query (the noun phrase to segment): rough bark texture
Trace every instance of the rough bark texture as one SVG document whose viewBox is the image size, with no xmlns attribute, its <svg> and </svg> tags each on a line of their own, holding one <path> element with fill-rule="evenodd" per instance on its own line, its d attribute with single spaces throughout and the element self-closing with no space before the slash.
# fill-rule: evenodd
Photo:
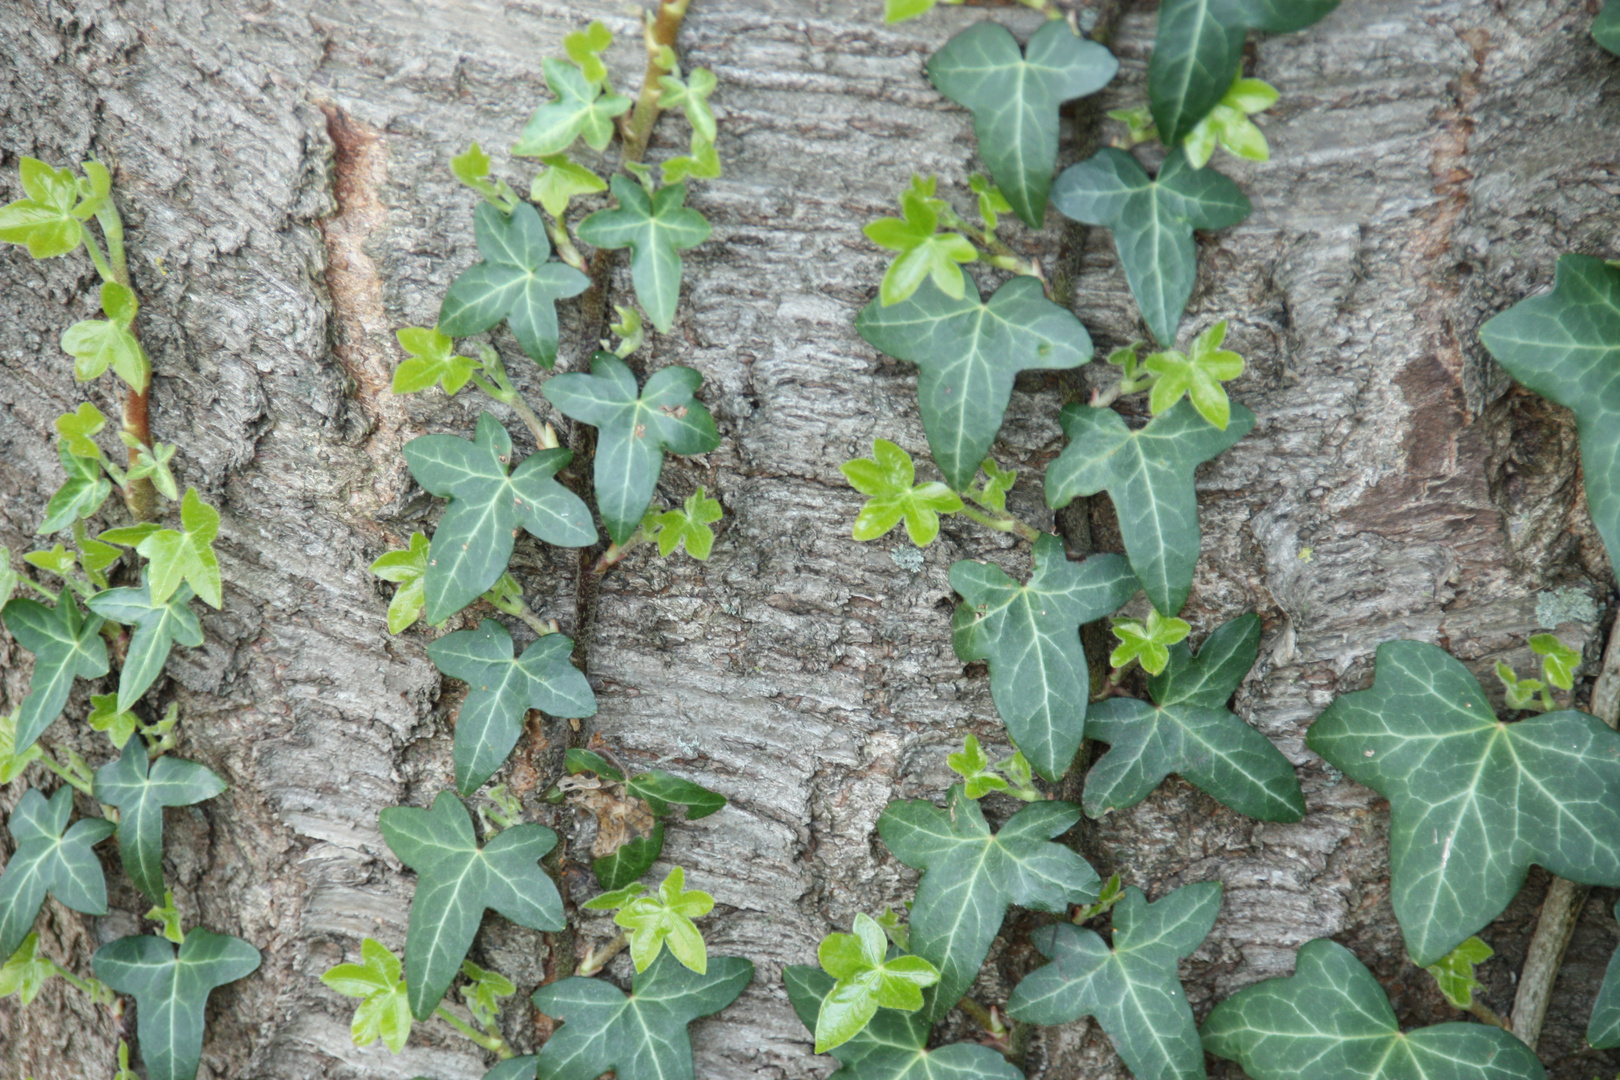
<svg viewBox="0 0 1620 1080">
<path fill-rule="evenodd" d="M 393 327 L 432 323 L 443 288 L 474 259 L 470 195 L 445 166 L 470 137 L 504 148 L 543 93 L 538 63 L 571 27 L 598 16 L 621 34 L 610 60 L 621 85 L 641 71 L 633 24 L 615 4 L 180 0 L 22 0 L 0 7 L 0 196 L 14 198 L 16 156 L 114 162 L 155 378 L 153 431 L 181 447 L 182 477 L 223 510 L 224 612 L 205 612 L 206 646 L 177 654 L 160 697 L 182 706 L 182 750 L 231 782 L 221 799 L 167 817 L 167 873 L 188 922 L 243 936 L 265 951 L 262 972 L 215 995 L 203 1077 L 478 1077 L 481 1055 L 433 1023 L 398 1057 L 348 1044 L 349 1006 L 316 980 L 370 935 L 399 948 L 413 886 L 375 827 L 383 806 L 426 802 L 447 783 L 458 683 L 442 687 L 417 630 L 391 639 L 368 562 L 437 514 L 404 470 L 399 445 L 423 431 L 471 432 L 477 396 L 392 398 Z M 1608 606 L 1613 578 L 1584 512 L 1571 417 L 1510 386 L 1476 343 L 1482 319 L 1549 282 L 1559 252 L 1614 255 L 1620 63 L 1590 43 L 1588 0 L 1349 0 L 1312 31 L 1253 43 L 1249 67 L 1285 95 L 1265 123 L 1275 160 L 1261 166 L 1216 159 L 1254 198 L 1253 217 L 1204 241 L 1188 332 L 1225 316 L 1250 366 L 1234 393 L 1261 417 L 1256 431 L 1201 475 L 1205 552 L 1187 614 L 1199 634 L 1249 609 L 1266 621 L 1261 664 L 1238 694 L 1238 709 L 1299 765 L 1311 812 L 1299 825 L 1253 824 L 1174 779 L 1145 803 L 1075 833 L 1087 856 L 1154 894 L 1192 880 L 1225 882 L 1222 917 L 1183 972 L 1198 1015 L 1239 986 L 1290 970 L 1297 945 L 1330 934 L 1372 966 L 1410 1024 L 1457 1018 L 1404 955 L 1387 899 L 1387 805 L 1304 750 L 1303 731 L 1335 694 L 1367 685 L 1374 646 L 1392 636 L 1437 641 L 1483 672 L 1499 657 L 1525 669 L 1545 590 L 1573 585 Z M 603 583 L 590 655 L 601 711 L 591 727 L 629 762 L 687 773 L 732 799 L 724 813 L 671 830 L 666 857 L 719 899 L 710 948 L 753 958 L 759 974 L 739 1004 L 694 1030 L 700 1077 L 825 1075 L 780 986 L 781 965 L 810 962 L 822 934 L 909 897 L 915 880 L 877 841 L 873 823 L 891 798 L 943 796 L 945 752 L 969 732 L 1004 746 L 982 669 L 959 663 L 949 645 L 949 563 L 972 556 L 1024 573 L 1028 550 L 961 520 L 910 570 L 901 540 L 855 545 L 848 530 L 859 501 L 836 470 L 881 435 L 923 453 L 912 368 L 874 354 L 851 328 L 884 263 L 859 234 L 916 170 L 959 196 L 975 163 L 969 118 L 930 89 L 920 65 L 954 31 L 991 16 L 1026 34 L 1039 20 L 1026 10 L 946 8 L 898 28 L 881 25 L 878 0 L 696 0 L 683 35 L 686 62 L 716 70 L 724 178 L 694 189 L 715 237 L 687 255 L 688 287 L 674 333 L 652 337 L 642 363 L 695 365 L 724 437 L 719 451 L 665 471 L 668 501 L 704 483 L 728 513 L 711 563 L 633 555 Z M 80 256 L 38 265 L 14 249 L 0 257 L 0 542 L 24 551 L 58 476 L 51 421 L 86 396 L 113 415 L 110 379 L 77 388 L 56 339 L 94 306 L 94 274 Z M 118 1032 L 58 983 L 28 1010 L 0 1001 L 0 1074 L 41 1080 L 111 1074 Z M 1027 253 L 1074 267 L 1077 311 L 1103 351 L 1143 336 L 1107 233 L 1064 230 L 1054 212 L 1044 232 L 1008 232 Z M 1586 1079 L 1620 1060 L 1580 1051 L 1589 1002 L 1617 934 L 1601 889 L 1577 930 L 1540 1050 L 1555 1076 Z M 1061 446 L 1055 413 L 1075 379 L 1021 380 L 997 455 L 1027 471 L 1011 502 L 1031 519 L 1044 514 L 1036 476 Z M 114 916 L 88 921 L 50 903 L 40 927 L 47 951 L 82 970 L 97 943 L 137 930 L 144 904 L 112 864 Z M 506 775 L 535 813 L 567 833 L 579 888 L 592 827 L 542 803 L 567 733 L 535 726 Z M 1085 1022 L 1038 1035 L 1026 1061 L 1031 1078 L 1123 1077 L 1104 1036 Z M 1486 1003 L 1504 1013 L 1546 880 L 1539 872 L 1487 938 Z M 567 946 L 490 919 L 475 955 L 532 989 Z M 515 567 L 536 610 L 573 626 L 575 558 L 521 542 Z M 1104 107 L 1141 101 L 1154 15 L 1149 3 L 1127 3 L 1113 42 L 1123 66 Z M 1036 959 L 1015 916 L 978 992 L 996 1002 Z M 1072 545 L 1110 548 L 1111 514 L 1105 499 L 1064 521 Z M 0 708 L 25 692 L 32 661 L 2 640 Z M 103 760 L 110 752 L 82 723 L 61 721 L 45 736 Z M 584 363 L 577 304 L 564 306 L 564 369 Z M 534 1018 L 519 996 L 506 1021 L 520 1046 L 534 1044 Z M 1595 660 L 1600 626 L 1567 622 L 1558 632 Z M 531 391 L 537 374 L 503 333 L 496 340 Z M 67 717 L 88 711 L 82 682 Z"/>
</svg>

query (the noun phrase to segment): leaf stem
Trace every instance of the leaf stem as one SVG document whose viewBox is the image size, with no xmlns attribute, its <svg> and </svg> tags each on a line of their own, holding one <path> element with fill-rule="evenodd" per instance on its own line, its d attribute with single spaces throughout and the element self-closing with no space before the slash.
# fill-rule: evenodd
<svg viewBox="0 0 1620 1080">
<path fill-rule="evenodd" d="M 434 1016 L 448 1024 L 470 1041 L 486 1050 L 495 1053 L 502 1060 L 508 1060 L 516 1055 L 498 1032 L 481 1033 L 466 1022 L 457 1017 L 441 1005 L 435 1009 Z"/>
<path fill-rule="evenodd" d="M 576 974 L 582 977 L 593 976 L 604 968 L 611 960 L 628 946 L 629 937 L 621 932 L 617 937 L 599 949 L 592 947 L 580 961 Z"/>
<path fill-rule="evenodd" d="M 118 995 L 104 983 L 92 977 L 81 978 L 46 956 L 47 962 L 51 965 L 53 972 L 88 996 L 94 1005 L 114 1005 L 118 999 Z"/>
<path fill-rule="evenodd" d="M 79 226 L 84 245 L 102 281 L 117 281 L 113 271 L 92 232 L 84 223 L 80 221 Z"/>
<path fill-rule="evenodd" d="M 960 512 L 971 519 L 993 530 L 1012 533 L 1020 538 L 1032 543 L 1041 537 L 1040 530 L 1009 514 L 987 510 L 983 512 L 965 504 Z M 971 498 L 971 493 L 961 493 Z"/>
<path fill-rule="evenodd" d="M 643 527 L 639 527 L 622 545 L 613 541 L 592 566 L 591 573 L 600 576 L 616 565 L 633 549 L 652 540 L 652 535 Z"/>
<path fill-rule="evenodd" d="M 81 792 L 88 796 L 93 796 L 93 784 L 91 780 L 86 778 L 76 769 L 61 764 L 52 752 L 46 751 L 37 760 L 52 772 Z"/>
</svg>

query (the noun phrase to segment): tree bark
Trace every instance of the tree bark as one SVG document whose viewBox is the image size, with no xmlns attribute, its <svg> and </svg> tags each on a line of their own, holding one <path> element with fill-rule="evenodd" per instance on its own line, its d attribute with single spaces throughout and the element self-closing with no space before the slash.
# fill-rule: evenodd
<svg viewBox="0 0 1620 1080">
<path fill-rule="evenodd" d="M 494 154 L 545 95 L 538 61 L 590 17 L 619 34 L 608 62 L 621 88 L 641 72 L 639 33 L 620 5 L 377 0 L 20 0 L 0 8 L 0 198 L 16 198 L 16 157 L 113 164 L 154 379 L 153 434 L 180 447 L 177 473 L 221 510 L 225 610 L 203 612 L 207 644 L 175 654 L 159 698 L 181 705 L 181 751 L 230 781 L 225 796 L 167 816 L 166 870 L 187 923 L 240 935 L 264 950 L 261 972 L 214 995 L 203 1078 L 480 1077 L 484 1057 L 438 1024 L 423 1025 L 403 1055 L 349 1045 L 350 1006 L 317 981 L 370 935 L 399 950 L 414 882 L 379 837 L 377 813 L 447 787 L 459 684 L 441 684 L 418 632 L 387 634 L 387 591 L 365 567 L 438 514 L 405 470 L 399 446 L 421 432 L 468 434 L 485 403 L 474 394 L 391 396 L 395 327 L 433 324 L 444 289 L 475 258 L 470 194 L 452 179 L 447 160 L 474 138 Z M 1375 645 L 1402 636 L 1444 645 L 1484 677 L 1498 658 L 1527 671 L 1549 588 L 1573 587 L 1610 606 L 1614 580 L 1584 509 L 1571 416 L 1510 385 L 1476 341 L 1483 319 L 1550 282 L 1560 252 L 1620 256 L 1614 236 L 1620 62 L 1592 45 L 1588 0 L 1350 0 L 1311 31 L 1252 42 L 1247 67 L 1284 93 L 1264 122 L 1273 161 L 1216 160 L 1256 204 L 1242 226 L 1203 238 L 1187 332 L 1224 317 L 1250 368 L 1232 392 L 1261 417 L 1255 432 L 1199 474 L 1204 553 L 1186 615 L 1201 635 L 1246 610 L 1265 620 L 1261 658 L 1236 707 L 1299 766 L 1310 813 L 1294 826 L 1249 822 L 1175 779 L 1138 807 L 1080 827 L 1073 839 L 1104 875 L 1117 870 L 1153 895 L 1192 880 L 1226 884 L 1221 920 L 1182 971 L 1196 1012 L 1253 980 L 1287 973 L 1305 940 L 1332 935 L 1372 967 L 1410 1025 L 1461 1018 L 1406 958 L 1388 901 L 1387 805 L 1305 750 L 1304 729 L 1337 694 L 1368 685 Z M 881 435 L 925 456 L 912 367 L 875 354 L 852 329 L 885 264 L 860 234 L 915 173 L 936 173 L 959 206 L 976 161 L 969 117 L 933 92 L 920 66 L 955 31 L 990 17 L 1027 36 L 1040 19 L 1022 8 L 949 8 L 888 28 L 877 0 L 695 0 L 683 33 L 683 63 L 715 70 L 724 178 L 693 186 L 714 238 L 686 254 L 686 292 L 673 333 L 651 335 L 640 362 L 696 366 L 724 439 L 716 452 L 665 467 L 666 503 L 704 484 L 728 514 L 710 563 L 634 553 L 602 583 L 589 649 L 601 712 L 588 726 L 634 766 L 664 766 L 725 793 L 726 811 L 670 830 L 666 856 L 720 903 L 706 925 L 713 952 L 751 957 L 759 974 L 738 1004 L 693 1028 L 699 1077 L 824 1076 L 780 984 L 781 965 L 811 962 L 823 934 L 910 898 L 916 878 L 875 839 L 875 819 L 892 798 L 944 796 L 947 754 L 968 733 L 1005 748 L 983 669 L 958 662 L 949 644 L 950 563 L 977 557 L 1025 574 L 1028 547 L 954 518 L 914 571 L 895 558 L 903 538 L 858 545 L 848 535 L 859 500 L 836 470 Z M 13 249 L 0 257 L 0 542 L 24 552 L 59 476 L 51 421 L 86 397 L 113 415 L 111 379 L 76 387 L 58 336 L 95 307 L 94 274 L 77 256 L 39 264 Z M 28 1009 L 0 1000 L 0 1074 L 46 1080 L 111 1074 L 119 1032 L 58 982 Z M 1043 231 L 1006 230 L 1021 253 L 1072 267 L 1076 309 L 1102 354 L 1144 336 L 1107 232 L 1064 229 L 1054 212 Z M 1576 932 L 1539 1049 L 1556 1077 L 1587 1079 L 1620 1059 L 1581 1051 L 1588 1008 L 1615 938 L 1612 891 L 1597 890 Z M 995 455 L 1023 472 L 1010 504 L 1050 528 L 1037 477 L 1062 445 L 1055 416 L 1075 377 L 1022 377 Z M 556 777 L 566 730 L 534 725 L 504 776 L 532 814 L 565 835 L 574 890 L 587 883 L 589 825 L 537 798 Z M 491 917 L 473 956 L 519 982 L 506 1030 L 525 1049 L 539 1037 L 525 996 L 555 964 L 550 941 Z M 80 971 L 98 943 L 139 930 L 144 904 L 112 862 L 112 916 L 88 920 L 49 902 L 39 930 L 47 952 Z M 1084 1021 L 1035 1036 L 1026 1073 L 1055 1080 L 1125 1076 L 1102 1033 Z M 1485 1003 L 1504 1014 L 1547 880 L 1542 873 L 1486 932 Z M 533 608 L 573 632 L 576 557 L 521 540 L 513 567 Z M 1131 2 L 1110 43 L 1123 64 L 1101 107 L 1142 102 L 1154 5 Z M 1034 917 L 1014 914 L 979 986 L 996 1003 L 1038 958 L 1026 942 Z M 105 761 L 83 682 L 45 739 Z M 1072 546 L 1119 550 L 1106 498 L 1064 522 Z M 0 637 L 0 708 L 26 692 L 31 659 Z M 586 364 L 577 301 L 563 304 L 563 370 Z M 502 331 L 494 340 L 538 407 L 538 373 Z M 1600 625 L 1565 622 L 1559 635 L 1595 659 Z M 1095 138 L 1096 103 L 1073 110 L 1076 141 Z M 666 128 L 649 156 L 679 152 Z M 513 186 L 531 171 L 496 158 Z M 594 916 L 582 937 L 613 936 Z M 0 791 L 8 813 L 25 785 Z"/>
</svg>

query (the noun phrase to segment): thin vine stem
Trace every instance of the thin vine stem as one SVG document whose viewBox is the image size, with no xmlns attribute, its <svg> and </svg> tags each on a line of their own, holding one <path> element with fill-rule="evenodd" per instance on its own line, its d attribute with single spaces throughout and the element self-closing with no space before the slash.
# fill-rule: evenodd
<svg viewBox="0 0 1620 1080">
<path fill-rule="evenodd" d="M 515 1056 L 515 1052 L 498 1032 L 484 1033 L 478 1031 L 469 1024 L 454 1015 L 441 1005 L 435 1009 L 434 1016 L 448 1024 L 470 1041 L 484 1049 L 494 1053 L 502 1060 L 509 1060 Z"/>
</svg>

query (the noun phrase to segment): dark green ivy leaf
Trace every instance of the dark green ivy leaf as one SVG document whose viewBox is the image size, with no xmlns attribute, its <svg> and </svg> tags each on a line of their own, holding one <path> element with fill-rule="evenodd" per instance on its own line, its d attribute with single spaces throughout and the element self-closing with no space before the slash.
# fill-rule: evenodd
<svg viewBox="0 0 1620 1080">
<path fill-rule="evenodd" d="M 1261 628 L 1259 617 L 1251 613 L 1227 623 L 1211 634 L 1196 658 L 1184 642 L 1170 647 L 1168 667 L 1148 682 L 1154 703 L 1115 696 L 1093 706 L 1087 722 L 1087 735 L 1111 746 L 1086 777 L 1084 808 L 1092 817 L 1141 802 L 1169 773 L 1177 773 L 1229 807 L 1260 820 L 1293 822 L 1303 817 L 1305 806 L 1298 778 L 1291 764 L 1266 737 L 1226 709 L 1226 704 L 1256 659 Z"/>
<path fill-rule="evenodd" d="M 405 954 L 405 969 L 412 1013 L 420 1021 L 429 1017 L 458 973 L 487 907 L 530 929 L 557 931 L 566 928 L 561 899 L 553 881 L 537 864 L 556 844 L 556 834 L 543 826 L 522 823 L 499 832 L 482 849 L 477 842 L 470 817 L 458 797 L 447 791 L 437 795 L 431 810 L 397 806 L 383 809 L 379 818 L 383 836 L 395 855 L 418 874 L 417 890 L 411 906 Z"/>
<path fill-rule="evenodd" d="M 931 1020 L 942 1018 L 972 984 L 1011 903 L 1036 911 L 1063 912 L 1068 904 L 1096 901 L 1101 882 L 1096 872 L 1075 851 L 1051 840 L 1068 830 L 1080 818 L 1080 809 L 1062 801 L 1042 801 L 1027 805 L 1010 818 L 999 833 L 992 833 L 978 804 L 965 796 L 960 785 L 951 787 L 949 812 L 920 799 L 890 803 L 878 820 L 878 830 L 888 848 L 905 864 L 923 872 L 911 914 L 909 945 L 911 952 L 935 964 L 942 975 L 927 1012 Z"/>
<path fill-rule="evenodd" d="M 1566 709 L 1507 724 L 1499 722 L 1477 681 L 1466 667 L 1436 646 L 1416 641 L 1391 641 L 1379 646 L 1373 688 L 1339 697 L 1309 728 L 1307 745 L 1353 779 L 1384 795 L 1391 803 L 1391 900 L 1411 957 L 1420 966 L 1432 965 L 1499 915 L 1518 892 L 1532 862 L 1581 885 L 1620 885 L 1620 735 L 1592 716 Z"/>
<path fill-rule="evenodd" d="M 1064 102 L 1100 91 L 1116 74 L 1119 63 L 1104 46 L 1078 37 L 1063 19 L 1053 19 L 1036 31 L 1023 53 L 1012 34 L 997 22 L 981 21 L 958 34 L 927 62 L 928 76 L 942 94 L 973 112 L 980 154 L 1011 207 L 1027 225 L 1038 228 L 1043 218 L 1057 150 L 1059 108 Z"/>
<path fill-rule="evenodd" d="M 187 605 L 194 592 L 183 582 L 165 603 L 152 603 L 150 585 L 144 582 L 140 588 L 119 588 L 100 592 L 87 600 L 87 607 L 100 616 L 134 628 L 121 672 L 117 697 L 117 710 L 127 712 L 159 677 L 174 641 L 191 648 L 203 644 L 203 635 L 199 620 Z"/>
<path fill-rule="evenodd" d="M 485 1074 L 482 1080 L 536 1080 L 537 1068 L 539 1059 L 537 1055 L 526 1055 L 500 1062 Z"/>
<path fill-rule="evenodd" d="M 29 933 L 48 892 L 70 909 L 93 915 L 107 914 L 107 896 L 102 866 L 91 848 L 114 832 L 112 823 L 100 818 L 85 818 L 68 828 L 74 788 L 64 785 L 48 800 L 33 788 L 23 793 L 7 824 L 16 847 L 0 876 L 0 956 L 11 957 Z"/>
<path fill-rule="evenodd" d="M 149 763 L 144 739 L 132 738 L 125 743 L 121 757 L 96 771 L 94 789 L 97 800 L 120 808 L 118 834 L 121 859 L 128 877 L 149 897 L 161 903 L 164 892 L 162 865 L 163 807 L 191 805 L 216 796 L 226 789 L 225 781 L 200 764 L 165 756 Z"/>
<path fill-rule="evenodd" d="M 1293 976 L 1263 980 L 1216 1005 L 1202 1028 L 1204 1050 L 1215 1056 L 1237 1062 L 1253 1080 L 1299 1080 L 1305 1076 L 1348 1080 L 1542 1080 L 1546 1073 L 1534 1053 L 1505 1029 L 1478 1023 L 1445 1023 L 1402 1034 L 1386 994 L 1371 973 L 1344 947 L 1328 939 L 1315 939 L 1300 949 Z"/>
<path fill-rule="evenodd" d="M 1183 886 L 1150 905 L 1141 890 L 1129 886 L 1113 912 L 1112 947 L 1096 933 L 1065 922 L 1036 930 L 1031 940 L 1052 962 L 1030 973 L 1019 984 L 1008 1004 L 1009 1016 L 1044 1026 L 1068 1023 L 1082 1016 L 1096 1017 L 1136 1080 L 1203 1080 L 1203 1054 L 1194 1017 L 1177 974 L 1177 960 L 1189 956 L 1211 931 L 1220 907 L 1221 884 L 1206 882 Z"/>
<path fill-rule="evenodd" d="M 653 374 L 638 394 L 635 377 L 622 358 L 599 350 L 592 359 L 592 374 L 574 373 L 560 374 L 547 381 L 542 392 L 564 415 L 599 429 L 593 470 L 596 498 L 606 529 L 615 543 L 625 543 L 641 524 L 661 473 L 664 450 L 685 455 L 706 453 L 718 447 L 719 437 L 710 413 L 693 395 L 703 379 L 695 369 L 672 364 Z"/>
<path fill-rule="evenodd" d="M 69 527 L 76 521 L 94 515 L 111 492 L 111 484 L 103 474 L 99 461 L 95 458 L 78 456 L 71 452 L 69 441 L 65 439 L 58 444 L 58 452 L 65 476 L 64 484 L 55 492 L 47 503 L 45 519 L 36 531 L 40 535 L 47 535 Z"/>
<path fill-rule="evenodd" d="M 512 638 L 503 625 L 484 619 L 476 630 L 458 631 L 428 644 L 427 650 L 436 667 L 445 675 L 469 683 L 470 690 L 455 725 L 454 756 L 457 790 L 470 797 L 505 761 L 523 731 L 526 712 L 535 708 L 561 718 L 584 718 L 596 713 L 596 701 L 584 674 L 570 662 L 573 640 L 558 634 L 547 634 L 531 643 L 520 658 L 515 658 Z"/>
<path fill-rule="evenodd" d="M 1195 229 L 1210 230 L 1233 226 L 1249 215 L 1252 204 L 1231 179 L 1211 168 L 1193 169 L 1179 147 L 1167 156 L 1156 179 L 1151 179 L 1133 156 L 1121 149 L 1104 148 L 1092 157 L 1063 171 L 1055 183 L 1052 200 L 1061 212 L 1080 223 L 1112 229 L 1123 269 L 1147 325 L 1158 342 L 1167 347 L 1175 344 L 1179 323 L 1197 277 L 1197 253 L 1193 235 Z"/>
<path fill-rule="evenodd" d="M 542 541 L 569 548 L 591 544 L 597 539 L 586 504 L 551 477 L 571 459 L 572 452 L 565 449 L 539 450 L 508 473 L 513 450 L 510 436 L 496 418 L 485 412 L 479 419 L 474 441 L 447 435 L 423 435 L 405 444 L 404 453 L 414 478 L 427 492 L 450 499 L 432 540 L 424 586 L 426 616 L 429 623 L 440 623 L 493 587 L 507 567 L 513 548 L 514 530 L 520 525 Z"/>
<path fill-rule="evenodd" d="M 611 1069 L 620 1080 L 694 1080 L 688 1023 L 723 1010 L 741 994 L 753 977 L 753 963 L 738 957 L 712 957 L 704 975 L 689 970 L 666 951 L 634 979 L 630 996 L 604 980 L 574 976 L 541 987 L 531 997 L 536 1009 L 564 1022 L 540 1049 L 537 1071 L 549 1080 L 593 1080 Z"/>
<path fill-rule="evenodd" d="M 1233 405 L 1230 422 L 1224 432 L 1201 417 L 1189 400 L 1183 400 L 1142 428 L 1131 431 L 1116 411 L 1074 403 L 1065 406 L 1059 419 L 1070 442 L 1046 472 L 1046 502 L 1054 509 L 1061 509 L 1076 497 L 1108 491 L 1115 505 L 1122 537 L 1132 568 L 1156 609 L 1164 615 L 1176 615 L 1186 602 L 1200 546 L 1194 476 L 1195 467 L 1229 448 L 1253 428 L 1254 414 L 1241 405 Z"/>
<path fill-rule="evenodd" d="M 608 854 L 592 860 L 592 871 L 602 889 L 607 892 L 617 891 L 635 882 L 650 870 L 662 852 L 664 841 L 664 825 L 658 820 L 647 834 L 625 842 Z"/>
<path fill-rule="evenodd" d="M 1091 678 L 1078 627 L 1118 610 L 1140 586 L 1127 561 L 1119 555 L 1097 555 L 1078 563 L 1067 560 L 1061 540 L 1045 533 L 1034 543 L 1034 570 L 1028 584 L 1020 585 L 997 566 L 962 559 L 949 570 L 952 587 L 964 598 L 953 619 L 953 645 L 960 660 L 988 660 L 993 701 L 1013 741 L 1043 778 L 1055 779 L 1067 769 L 1084 737 Z"/>
<path fill-rule="evenodd" d="M 22 703 L 14 739 L 13 754 L 22 754 L 62 712 L 75 677 L 94 678 L 107 674 L 109 667 L 105 642 L 98 633 L 104 621 L 99 615 L 83 615 L 69 590 L 64 587 L 54 609 L 28 599 L 11 599 L 0 612 L 0 619 L 15 640 L 36 657 L 29 692 Z"/>
<path fill-rule="evenodd" d="M 661 770 L 654 769 L 631 777 L 627 785 L 627 794 L 647 801 L 654 815 L 663 816 L 669 812 L 669 803 L 687 806 L 686 820 L 696 820 L 716 812 L 726 805 L 725 797 L 700 785 Z"/>
<path fill-rule="evenodd" d="M 964 275 L 966 287 L 963 298 L 954 301 L 927 280 L 907 300 L 885 307 L 875 299 L 857 317 L 856 328 L 868 343 L 890 356 L 917 364 L 919 371 L 918 397 L 923 423 L 936 462 L 954 490 L 967 490 L 999 431 L 1017 372 L 1029 369 L 1069 369 L 1089 361 L 1092 351 L 1090 338 L 1076 316 L 1046 299 L 1040 282 L 1031 277 L 1017 276 L 999 288 L 988 303 L 983 302 L 975 284 Z"/>
<path fill-rule="evenodd" d="M 461 274 L 447 292 L 439 314 L 437 330 L 453 338 L 484 332 L 505 319 L 526 354 L 549 369 L 554 362 L 559 340 L 554 301 L 579 295 L 590 284 L 587 277 L 568 265 L 550 259 L 552 249 L 539 213 L 530 203 L 519 203 L 509 215 L 486 201 L 475 210 L 475 236 L 484 260 Z"/>
<path fill-rule="evenodd" d="M 1603 981 L 1593 1007 L 1586 1036 L 1590 1045 L 1598 1049 L 1620 1048 L 1620 949 L 1616 949 L 1607 967 Z M 1620 919 L 1620 903 L 1615 908 L 1615 916 Z"/>
<path fill-rule="evenodd" d="M 126 937 L 99 948 L 93 958 L 94 974 L 115 991 L 136 997 L 139 1046 L 150 1080 L 193 1080 L 199 1067 L 204 1032 L 206 1003 L 212 990 L 249 975 L 261 965 L 258 949 L 238 938 L 198 929 L 189 932 L 179 949 L 161 937 L 145 935 Z"/>
<path fill-rule="evenodd" d="M 664 333 L 671 329 L 677 308 L 682 270 L 681 250 L 693 247 L 707 240 L 712 228 L 700 212 L 683 206 L 687 191 L 683 181 L 668 185 L 652 193 L 625 176 L 614 176 L 609 183 L 620 206 L 594 212 L 581 221 L 576 232 L 581 240 L 598 248 L 631 250 L 632 276 L 637 299 L 655 326 Z"/>
<path fill-rule="evenodd" d="M 1607 0 L 1606 4 L 1593 23 L 1592 32 L 1594 38 L 1602 47 L 1615 54 L 1620 56 L 1620 0 Z"/>
</svg>

